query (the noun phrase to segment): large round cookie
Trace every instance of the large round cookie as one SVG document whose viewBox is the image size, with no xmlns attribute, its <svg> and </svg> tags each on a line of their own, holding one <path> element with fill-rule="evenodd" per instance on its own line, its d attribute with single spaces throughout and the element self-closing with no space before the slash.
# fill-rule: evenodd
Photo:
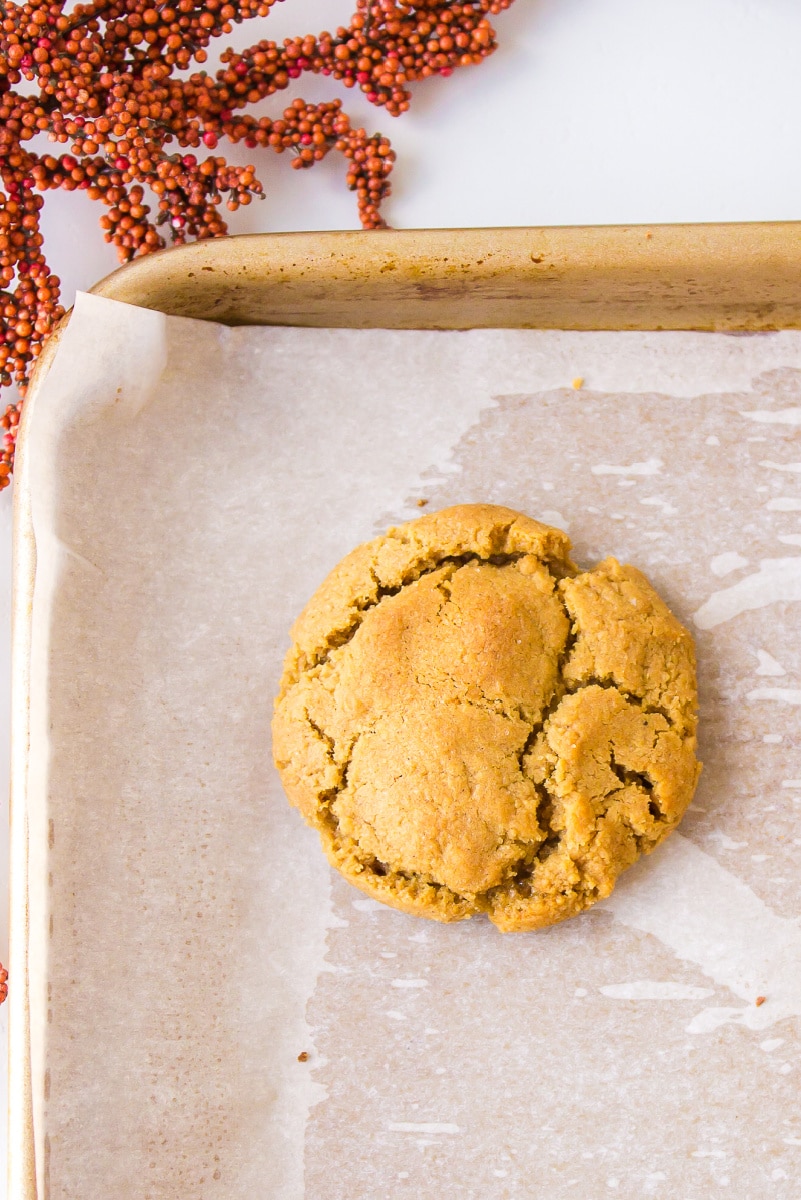
<svg viewBox="0 0 801 1200">
<path fill-rule="evenodd" d="M 328 859 L 348 880 L 377 900 L 418 915 L 450 922 L 484 912 L 503 931 L 534 930 L 575 914 L 610 893 L 619 874 L 673 831 L 690 802 L 700 769 L 695 757 L 696 691 L 693 640 L 638 571 L 611 558 L 583 574 L 570 561 L 568 536 L 506 508 L 467 504 L 424 516 L 352 551 L 326 579 L 294 625 L 273 721 L 274 757 L 289 799 L 319 832 Z"/>
</svg>

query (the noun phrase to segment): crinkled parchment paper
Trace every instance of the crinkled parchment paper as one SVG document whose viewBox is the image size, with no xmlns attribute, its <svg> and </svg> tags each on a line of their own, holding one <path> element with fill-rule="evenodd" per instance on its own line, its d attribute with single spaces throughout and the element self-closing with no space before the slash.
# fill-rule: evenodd
<svg viewBox="0 0 801 1200">
<path fill-rule="evenodd" d="M 801 1168 L 801 933 L 799 929 L 801 776 L 801 334 L 410 332 L 228 328 L 170 318 L 82 295 L 33 412 L 25 462 L 38 560 L 32 611 L 30 821 L 31 1058 L 38 1185 L 41 1198 L 321 1200 L 643 1197 L 796 1197 Z M 312 834 L 285 802 L 270 760 L 269 715 L 291 620 L 325 574 L 352 545 L 418 512 L 423 498 L 430 509 L 459 501 L 501 502 L 569 529 L 582 565 L 611 553 L 643 568 L 698 639 L 702 709 L 703 782 L 680 833 L 630 872 L 609 902 L 549 932 L 502 936 L 481 919 L 448 928 L 383 909 L 332 876 Z"/>
</svg>

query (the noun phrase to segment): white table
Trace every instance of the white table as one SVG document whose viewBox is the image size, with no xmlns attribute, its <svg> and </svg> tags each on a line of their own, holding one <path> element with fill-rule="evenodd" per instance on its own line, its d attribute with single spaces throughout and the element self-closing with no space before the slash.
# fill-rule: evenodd
<svg viewBox="0 0 801 1200">
<path fill-rule="evenodd" d="M 312 102 L 340 95 L 352 120 L 390 136 L 398 156 L 386 217 L 395 227 L 523 225 L 798 219 L 801 215 L 801 76 L 796 65 L 801 36 L 801 7 L 776 0 L 519 0 L 513 9 L 496 19 L 501 49 L 483 65 L 414 86 L 412 110 L 397 122 L 329 79 L 307 79 L 271 104 L 275 115 L 297 94 Z M 289 161 L 264 152 L 256 161 L 269 199 L 239 211 L 231 221 L 231 232 L 356 228 L 355 198 L 344 189 L 344 161 L 333 154 L 309 173 L 290 170 Z M 63 281 L 64 304 L 117 266 L 115 252 L 102 242 L 96 223 L 102 210 L 78 192 L 47 195 L 43 223 L 49 262 Z M 252 40 L 332 27 L 349 19 L 351 0 L 308 0 L 280 6 L 268 20 L 252 24 Z M 0 496 L 0 726 L 8 729 L 11 488 Z M 7 830 L 0 821 L 0 961 L 7 962 Z M 8 777 L 8 734 L 0 738 L 0 777 Z M 0 1055 L 5 1058 L 6 1008 L 0 1009 Z M 6 1072 L 0 1068 L 0 1105 L 6 1106 Z M 252 162 L 252 153 L 237 147 L 233 161 Z M 0 1162 L 5 1161 L 5 1128 L 0 1133 Z"/>
</svg>

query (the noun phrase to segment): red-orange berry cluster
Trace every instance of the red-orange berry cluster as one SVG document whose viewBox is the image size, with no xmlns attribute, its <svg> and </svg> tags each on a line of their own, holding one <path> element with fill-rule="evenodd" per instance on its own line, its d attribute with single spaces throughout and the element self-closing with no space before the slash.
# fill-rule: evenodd
<svg viewBox="0 0 801 1200">
<path fill-rule="evenodd" d="M 39 221 L 43 192 L 57 188 L 82 190 L 107 208 L 100 225 L 123 261 L 173 243 L 224 235 L 228 231 L 220 208 L 232 211 L 264 194 L 254 166 L 237 167 L 215 153 L 221 140 L 293 154 L 293 167 L 307 168 L 335 149 L 348 158 L 347 187 L 355 192 L 360 220 L 367 230 L 385 225 L 379 209 L 389 193 L 394 154 L 386 137 L 353 127 L 339 100 L 314 105 L 296 99 L 277 121 L 242 111 L 290 85 L 305 72 L 329 76 L 363 92 L 369 102 L 396 116 L 409 109 L 411 82 L 479 62 L 496 48 L 495 35 L 487 17 L 508 7 L 513 0 L 361 0 L 349 26 L 279 42 L 263 40 L 243 52 L 223 51 L 220 68 L 212 74 L 202 69 L 210 42 L 251 17 L 268 15 L 275 0 L 94 0 L 71 8 L 65 0 L 27 0 L 0 5 L 0 388 L 17 382 L 21 395 L 44 340 L 62 315 L 59 279 L 50 272 L 44 256 Z M 10 479 L 20 403 L 5 409 L 0 454 L 0 490 Z M 66 149 L 50 155 L 33 152 L 26 144 L 40 133 Z"/>
</svg>

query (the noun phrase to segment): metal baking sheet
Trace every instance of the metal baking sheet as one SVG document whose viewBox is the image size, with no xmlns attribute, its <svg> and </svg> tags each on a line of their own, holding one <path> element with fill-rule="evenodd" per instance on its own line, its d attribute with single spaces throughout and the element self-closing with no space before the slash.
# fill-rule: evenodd
<svg viewBox="0 0 801 1200">
<path fill-rule="evenodd" d="M 82 297 L 28 416 L 19 500 L 15 752 L 15 964 L 27 966 L 29 993 L 15 998 L 12 1074 L 18 1129 L 30 1128 L 12 1165 L 12 1196 L 78 1197 L 93 1188 L 122 1197 L 463 1197 L 709 1195 L 795 1196 L 801 1128 L 795 1119 L 801 972 L 796 832 L 801 776 L 797 729 L 799 689 L 801 334 L 742 337 L 706 334 L 230 329 Z M 330 874 L 312 836 L 286 804 L 269 762 L 268 719 L 290 621 L 324 574 L 354 543 L 419 512 L 419 499 L 432 508 L 469 499 L 507 504 L 568 528 L 582 564 L 611 553 L 642 567 L 698 638 L 705 775 L 681 832 L 626 877 L 610 901 L 550 932 L 502 937 L 482 920 L 444 928 L 379 907 Z"/>
</svg>

